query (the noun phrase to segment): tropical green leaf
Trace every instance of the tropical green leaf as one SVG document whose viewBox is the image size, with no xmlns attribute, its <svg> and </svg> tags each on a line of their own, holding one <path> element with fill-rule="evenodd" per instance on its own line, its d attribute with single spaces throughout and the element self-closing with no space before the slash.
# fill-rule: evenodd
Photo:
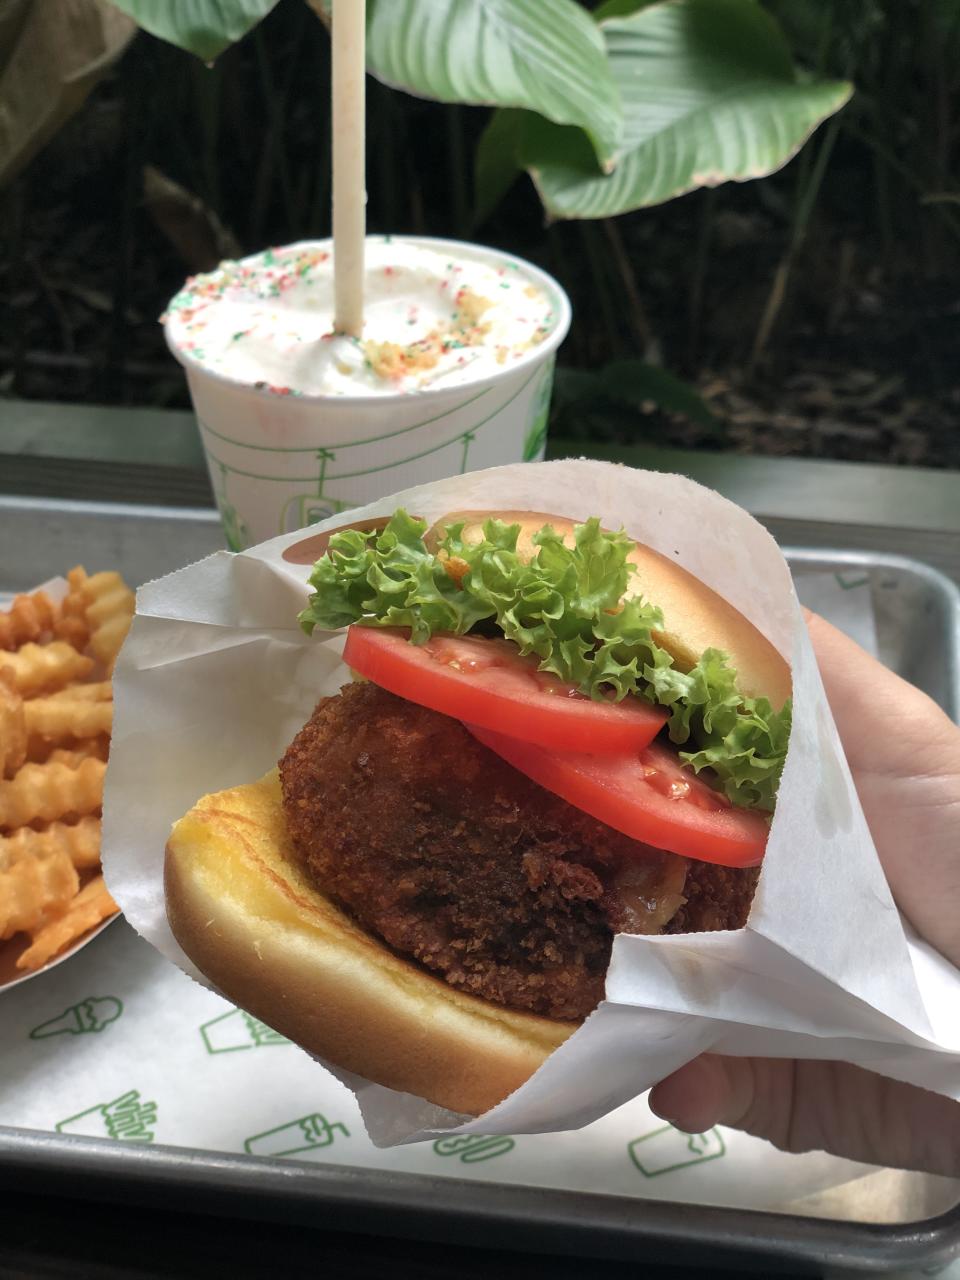
<svg viewBox="0 0 960 1280">
<path fill-rule="evenodd" d="M 206 61 L 211 61 L 232 44 L 240 39 L 274 8 L 278 0 L 111 0 L 115 5 L 135 20 L 144 30 L 185 50 Z"/>
<path fill-rule="evenodd" d="M 370 0 L 367 29 L 367 58 L 369 70 L 385 83 L 417 95 L 446 102 L 525 108 L 557 124 L 581 127 L 591 140 L 595 164 L 609 169 L 622 138 L 622 115 L 600 28 L 575 0 Z"/>
<path fill-rule="evenodd" d="M 960 0 L 934 0 L 934 10 L 938 24 L 945 33 L 952 35 L 960 33 Z"/>
<path fill-rule="evenodd" d="M 606 0 L 593 11 L 594 20 L 599 23 L 615 18 L 630 16 L 641 9 L 659 1 L 657 0 Z"/>
<path fill-rule="evenodd" d="M 704 428 L 715 431 L 719 428 L 720 423 L 695 388 L 665 369 L 632 358 L 608 363 L 601 372 L 601 386 L 610 398 L 635 407 L 642 407 L 651 403 L 666 411 L 681 414 Z"/>
<path fill-rule="evenodd" d="M 498 204 L 523 168 L 519 153 L 519 134 L 516 118 L 520 113 L 510 109 L 501 109 L 493 113 L 477 145 L 474 160 L 474 201 L 473 224 L 478 227 Z"/>
<path fill-rule="evenodd" d="M 788 47 L 776 23 L 755 0 L 667 0 L 602 24 L 610 61 L 624 111 L 623 145 L 616 169 L 608 176 L 599 171 L 589 146 L 574 128 L 561 128 L 526 112 L 516 123 L 523 166 L 529 170 L 548 212 L 560 218 L 600 218 L 659 203 L 698 187 L 760 177 L 777 170 L 793 156 L 817 126 L 847 101 L 853 89 L 847 82 L 801 79 L 793 66 Z"/>
</svg>

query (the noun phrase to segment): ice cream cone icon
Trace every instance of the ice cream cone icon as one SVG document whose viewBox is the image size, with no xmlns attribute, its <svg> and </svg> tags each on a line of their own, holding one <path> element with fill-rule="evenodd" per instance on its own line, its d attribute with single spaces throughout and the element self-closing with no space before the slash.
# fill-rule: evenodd
<svg viewBox="0 0 960 1280">
<path fill-rule="evenodd" d="M 338 1122 L 331 1123 L 321 1114 L 313 1113 L 244 1140 L 244 1149 L 247 1153 L 262 1156 L 288 1156 L 327 1147 L 334 1141 L 336 1130 L 346 1137 L 350 1136 L 346 1126 Z"/>
<path fill-rule="evenodd" d="M 138 1090 L 130 1090 L 110 1102 L 93 1106 L 56 1124 L 56 1131 L 62 1133 L 147 1143 L 154 1141 L 153 1127 L 157 1118 L 157 1107 L 155 1102 L 142 1102 Z"/>
<path fill-rule="evenodd" d="M 64 1034 L 77 1035 L 101 1032 L 109 1025 L 120 1017 L 123 1011 L 123 1004 L 118 998 L 109 997 L 90 997 L 71 1006 L 55 1017 L 35 1028 L 30 1033 L 30 1038 L 38 1040 Z"/>
<path fill-rule="evenodd" d="M 291 1042 L 245 1011 L 236 1008 L 201 1025 L 200 1030 L 208 1054 L 215 1054 L 275 1045 L 287 1045 Z"/>
</svg>

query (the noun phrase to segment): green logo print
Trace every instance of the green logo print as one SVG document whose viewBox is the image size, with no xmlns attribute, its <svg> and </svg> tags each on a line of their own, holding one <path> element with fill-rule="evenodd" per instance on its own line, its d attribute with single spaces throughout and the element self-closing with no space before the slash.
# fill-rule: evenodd
<svg viewBox="0 0 960 1280">
<path fill-rule="evenodd" d="M 494 1158 L 509 1153 L 516 1145 L 513 1137 L 503 1136 L 458 1135 L 438 1140 L 433 1143 L 433 1151 L 439 1156 L 457 1156 L 462 1163 L 474 1163 Z"/>
<path fill-rule="evenodd" d="M 840 572 L 836 572 L 832 575 L 841 588 L 846 591 L 869 585 L 870 579 L 868 575 L 862 575 L 851 580 L 847 580 Z"/>
<path fill-rule="evenodd" d="M 296 1155 L 330 1146 L 335 1138 L 335 1131 L 339 1131 L 344 1137 L 349 1137 L 349 1130 L 340 1122 L 329 1123 L 322 1114 L 313 1113 L 244 1140 L 244 1151 L 251 1155 L 277 1157 Z"/>
<path fill-rule="evenodd" d="M 56 1124 L 55 1128 L 58 1133 L 74 1134 L 93 1137 L 103 1137 L 126 1141 L 149 1143 L 155 1139 L 151 1126 L 156 1125 L 157 1105 L 153 1102 L 142 1102 L 138 1090 L 131 1090 L 112 1101 L 91 1107 Z"/>
<path fill-rule="evenodd" d="M 681 1132 L 669 1124 L 658 1128 L 628 1143 L 628 1152 L 635 1167 L 646 1177 L 651 1178 L 683 1168 L 717 1159 L 724 1155 L 726 1150 L 722 1135 L 716 1128 L 701 1134 L 690 1135 Z"/>
<path fill-rule="evenodd" d="M 539 460 L 543 455 L 546 442 L 551 394 L 552 390 L 554 361 L 551 359 L 545 367 L 533 399 L 533 409 L 531 419 L 525 437 L 523 451 L 523 461 L 527 462 Z"/>
<path fill-rule="evenodd" d="M 206 1050 L 211 1055 L 276 1045 L 290 1045 L 290 1041 L 258 1019 L 240 1009 L 233 1009 L 201 1025 L 200 1031 Z"/>
<path fill-rule="evenodd" d="M 321 448 L 316 451 L 318 469 L 316 493 L 295 495 L 285 502 L 280 513 L 280 533 L 307 527 L 339 513 L 344 508 L 345 502 L 324 494 L 327 466 L 328 462 L 336 461 L 336 453 L 326 448 Z"/>
<path fill-rule="evenodd" d="M 118 998 L 109 997 L 89 997 L 69 1007 L 60 1014 L 30 1031 L 30 1039 L 38 1040 L 64 1034 L 80 1035 L 100 1032 L 120 1017 L 123 1011 L 123 1004 Z"/>
<path fill-rule="evenodd" d="M 239 513 L 229 500 L 226 492 L 227 478 L 227 467 L 222 463 L 218 463 L 220 474 L 220 484 L 214 495 L 219 511 L 225 539 L 228 549 L 233 552 L 241 551 L 251 544 L 251 536 L 248 528 Z"/>
</svg>

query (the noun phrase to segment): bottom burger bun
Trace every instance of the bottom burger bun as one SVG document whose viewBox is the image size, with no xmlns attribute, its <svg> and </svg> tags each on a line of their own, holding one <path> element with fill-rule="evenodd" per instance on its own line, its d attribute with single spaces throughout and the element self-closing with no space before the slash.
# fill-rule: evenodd
<svg viewBox="0 0 960 1280">
<path fill-rule="evenodd" d="M 303 878 L 292 857 L 275 770 L 257 782 L 205 796 L 174 826 L 166 848 L 165 887 L 167 913 L 173 933 L 185 953 L 224 995 L 314 1055 L 391 1089 L 411 1093 L 459 1113 L 482 1114 L 519 1087 L 574 1030 L 575 1025 L 510 1010 L 457 990 L 389 950 L 361 929 Z"/>
</svg>

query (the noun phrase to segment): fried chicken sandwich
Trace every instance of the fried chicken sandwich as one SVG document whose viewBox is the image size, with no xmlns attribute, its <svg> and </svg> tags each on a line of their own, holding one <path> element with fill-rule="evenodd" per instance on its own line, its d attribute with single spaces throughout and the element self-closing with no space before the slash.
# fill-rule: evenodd
<svg viewBox="0 0 960 1280">
<path fill-rule="evenodd" d="M 581 524 L 538 512 L 452 513 L 431 527 L 399 510 L 387 523 L 335 532 L 309 579 L 314 592 L 300 619 L 307 633 L 347 630 L 343 661 L 356 677 L 318 705 L 281 760 L 276 774 L 203 799 L 175 825 L 167 847 L 165 882 L 168 918 L 182 948 L 223 993 L 318 1057 L 372 1080 L 464 1113 L 481 1114 L 522 1084 L 600 1002 L 615 933 L 682 933 L 743 927 L 749 912 L 790 733 L 790 672 L 779 653 L 738 611 L 671 559 L 591 520 Z"/>
</svg>

